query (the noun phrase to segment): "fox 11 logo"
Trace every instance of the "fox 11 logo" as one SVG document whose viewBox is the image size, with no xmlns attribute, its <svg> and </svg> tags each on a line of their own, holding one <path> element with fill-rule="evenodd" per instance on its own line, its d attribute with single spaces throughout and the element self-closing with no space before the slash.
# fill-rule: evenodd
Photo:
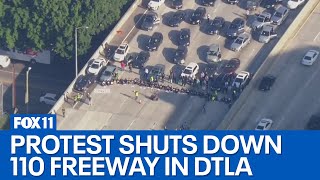
<svg viewBox="0 0 320 180">
<path fill-rule="evenodd" d="M 11 126 L 11 130 L 55 130 L 56 128 L 56 116 L 54 115 L 47 114 L 43 115 L 39 114 L 31 114 L 29 115 L 11 115 L 10 120 L 11 118 L 11 122 L 10 124 Z"/>
</svg>

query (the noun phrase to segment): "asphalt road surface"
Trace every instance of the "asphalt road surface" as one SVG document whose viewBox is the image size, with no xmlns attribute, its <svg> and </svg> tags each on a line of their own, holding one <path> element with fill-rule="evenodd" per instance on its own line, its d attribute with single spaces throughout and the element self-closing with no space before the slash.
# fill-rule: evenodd
<svg viewBox="0 0 320 180">
<path fill-rule="evenodd" d="M 320 42 L 320 5 L 318 5 L 316 9 L 293 39 L 288 42 L 288 46 L 283 51 L 281 55 L 275 59 L 275 61 L 269 69 L 266 74 L 271 74 L 277 77 L 275 84 L 269 92 L 261 92 L 256 90 L 263 75 L 252 82 L 254 86 L 248 99 L 244 102 L 242 107 L 239 112 L 235 114 L 227 129 L 254 129 L 258 122 L 263 118 L 271 118 L 274 122 L 272 129 L 291 130 L 304 129 L 311 116 L 320 113 L 320 100 L 319 96 L 320 88 L 319 82 L 320 74 L 320 56 L 318 59 L 312 66 L 305 66 L 301 64 L 301 61 L 306 52 L 311 49 L 320 50 L 319 46 Z"/>
</svg>

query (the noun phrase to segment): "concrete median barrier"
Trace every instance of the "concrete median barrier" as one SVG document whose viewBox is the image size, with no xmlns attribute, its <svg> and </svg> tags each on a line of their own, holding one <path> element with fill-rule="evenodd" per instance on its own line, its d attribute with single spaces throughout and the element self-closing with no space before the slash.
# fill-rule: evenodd
<svg viewBox="0 0 320 180">
<path fill-rule="evenodd" d="M 320 2 L 317 0 L 309 0 L 305 5 L 301 11 L 290 25 L 286 31 L 275 46 L 274 46 L 272 50 L 266 59 L 256 73 L 251 83 L 248 85 L 239 98 L 234 104 L 218 127 L 217 126 L 217 130 L 225 130 L 229 127 L 233 120 L 236 120 L 238 115 L 241 113 L 250 113 L 248 112 L 244 112 L 246 101 L 252 92 L 256 90 L 254 88 L 258 81 L 270 68 L 279 54 L 286 48 L 288 42 L 295 37 L 304 24 L 317 6 Z M 209 129 L 213 129 L 212 127 Z"/>
</svg>

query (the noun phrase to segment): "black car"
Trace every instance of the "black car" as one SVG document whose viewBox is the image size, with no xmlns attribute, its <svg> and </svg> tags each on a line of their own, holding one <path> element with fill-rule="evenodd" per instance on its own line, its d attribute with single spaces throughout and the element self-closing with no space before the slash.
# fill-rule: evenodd
<svg viewBox="0 0 320 180">
<path fill-rule="evenodd" d="M 274 76 L 270 75 L 263 77 L 263 79 L 261 81 L 259 86 L 259 90 L 263 91 L 267 91 L 270 90 L 276 79 Z"/>
<path fill-rule="evenodd" d="M 232 38 L 234 38 L 243 33 L 244 33 L 245 29 L 245 20 L 241 18 L 238 18 L 234 19 L 228 28 L 226 32 L 227 37 Z"/>
<path fill-rule="evenodd" d="M 149 79 L 146 79 L 150 81 L 151 77 L 153 77 L 154 81 L 156 81 L 157 82 L 161 77 L 164 73 L 165 71 L 165 66 L 161 64 L 158 64 L 154 66 L 149 73 L 147 78 Z"/>
<path fill-rule="evenodd" d="M 150 38 L 147 45 L 147 49 L 150 51 L 154 51 L 158 50 L 159 46 L 161 45 L 163 41 L 163 37 L 162 33 L 158 32 L 155 32 Z"/>
<path fill-rule="evenodd" d="M 220 34 L 220 33 L 224 26 L 225 25 L 225 21 L 223 17 L 216 17 L 213 21 L 209 22 L 207 29 L 208 34 Z"/>
<path fill-rule="evenodd" d="M 178 27 L 180 24 L 185 18 L 185 14 L 184 12 L 179 10 L 179 11 L 174 12 L 172 16 L 170 18 L 168 22 L 169 26 L 174 27 Z"/>
<path fill-rule="evenodd" d="M 172 8 L 175 9 L 181 9 L 183 6 L 183 0 L 172 0 Z"/>
<path fill-rule="evenodd" d="M 150 57 L 150 53 L 146 51 L 141 51 L 132 61 L 132 67 L 135 68 L 139 69 L 144 68 L 145 64 L 149 59 Z"/>
<path fill-rule="evenodd" d="M 146 14 L 143 19 L 143 21 L 141 25 L 141 28 L 144 30 L 148 30 L 146 31 L 153 30 L 154 26 L 159 24 L 160 23 L 160 19 L 157 14 L 158 13 L 151 12 L 147 14 Z"/>
<path fill-rule="evenodd" d="M 86 92 L 91 85 L 96 81 L 96 76 L 95 76 L 92 74 L 88 74 L 86 75 L 80 75 L 77 79 L 74 85 L 74 88 L 73 89 L 78 92 Z"/>
<path fill-rule="evenodd" d="M 239 0 L 228 0 L 227 2 L 230 4 L 238 4 L 239 2 Z"/>
<path fill-rule="evenodd" d="M 174 63 L 179 64 L 184 64 L 188 51 L 188 48 L 184 46 L 179 46 L 177 50 L 176 48 L 175 54 L 173 60 Z"/>
<path fill-rule="evenodd" d="M 268 9 L 273 8 L 277 5 L 282 3 L 284 1 L 282 0 L 262 0 L 261 4 L 260 5 L 261 7 L 266 8 Z"/>
<path fill-rule="evenodd" d="M 202 5 L 205 6 L 214 6 L 216 1 L 217 0 L 202 0 Z"/>
<path fill-rule="evenodd" d="M 200 24 L 202 21 L 206 13 L 206 8 L 202 7 L 198 7 L 193 13 L 190 19 L 191 24 Z"/>
<path fill-rule="evenodd" d="M 189 46 L 190 44 L 190 30 L 188 29 L 181 29 L 179 36 L 178 42 L 180 46 Z"/>
</svg>

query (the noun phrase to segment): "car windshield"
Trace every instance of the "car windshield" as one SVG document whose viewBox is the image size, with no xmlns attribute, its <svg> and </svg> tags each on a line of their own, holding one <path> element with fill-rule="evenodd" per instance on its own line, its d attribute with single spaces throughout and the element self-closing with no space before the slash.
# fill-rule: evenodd
<svg viewBox="0 0 320 180">
<path fill-rule="evenodd" d="M 221 24 L 220 21 L 221 20 L 216 19 L 214 21 L 213 19 L 212 25 L 213 25 L 217 26 Z"/>
<path fill-rule="evenodd" d="M 215 51 L 209 51 L 208 54 L 213 56 L 217 54 L 217 52 Z"/>
<path fill-rule="evenodd" d="M 264 31 L 260 34 L 264 36 L 269 36 L 270 32 L 268 31 Z"/>
<path fill-rule="evenodd" d="M 189 37 L 188 34 L 181 34 L 180 37 L 180 39 L 185 39 Z"/>
<path fill-rule="evenodd" d="M 304 59 L 306 60 L 310 60 L 313 59 L 309 56 L 305 56 Z"/>
<path fill-rule="evenodd" d="M 277 17 L 282 17 L 282 13 L 278 12 L 276 12 L 275 15 Z"/>
<path fill-rule="evenodd" d="M 160 40 L 158 38 L 154 38 L 150 41 L 154 42 L 158 42 Z"/>
<path fill-rule="evenodd" d="M 117 49 L 116 54 L 124 54 L 124 50 L 122 49 Z"/>
<path fill-rule="evenodd" d="M 97 64 L 93 64 L 92 63 L 91 68 L 96 69 L 100 68 L 99 67 L 99 65 Z"/>
<path fill-rule="evenodd" d="M 181 50 L 177 50 L 176 52 L 176 56 L 182 56 L 183 55 L 183 51 Z"/>
<path fill-rule="evenodd" d="M 263 130 L 265 128 L 263 126 L 259 125 L 258 125 L 256 129 Z"/>
<path fill-rule="evenodd" d="M 186 74 L 192 74 L 192 70 L 188 69 L 184 69 L 183 73 Z"/>
<path fill-rule="evenodd" d="M 160 74 L 160 69 L 152 69 L 151 72 L 151 74 L 158 75 L 156 74 Z"/>
<path fill-rule="evenodd" d="M 236 39 L 235 42 L 237 44 L 242 44 L 243 40 L 241 39 Z"/>
<path fill-rule="evenodd" d="M 258 17 L 257 20 L 259 22 L 264 22 L 265 18 L 263 17 Z"/>
<path fill-rule="evenodd" d="M 197 17 L 201 16 L 201 15 L 200 11 L 195 11 L 192 16 Z"/>
<path fill-rule="evenodd" d="M 103 75 L 104 74 L 106 76 L 110 76 L 112 73 L 109 71 L 104 71 Z"/>
</svg>

